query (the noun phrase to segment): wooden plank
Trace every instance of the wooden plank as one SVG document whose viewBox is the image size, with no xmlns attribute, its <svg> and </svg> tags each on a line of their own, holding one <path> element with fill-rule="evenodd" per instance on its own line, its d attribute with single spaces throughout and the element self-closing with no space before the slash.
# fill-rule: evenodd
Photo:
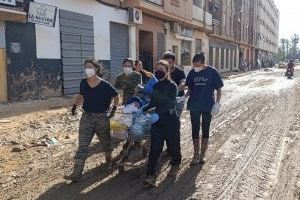
<svg viewBox="0 0 300 200">
<path fill-rule="evenodd" d="M 7 75 L 6 58 L 6 49 L 0 49 L 0 102 L 6 102 L 8 97 L 7 94 Z"/>
</svg>

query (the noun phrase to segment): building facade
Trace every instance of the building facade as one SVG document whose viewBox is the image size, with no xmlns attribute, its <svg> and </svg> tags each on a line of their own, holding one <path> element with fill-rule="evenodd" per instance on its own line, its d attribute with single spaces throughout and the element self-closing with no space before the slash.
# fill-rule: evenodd
<svg viewBox="0 0 300 200">
<path fill-rule="evenodd" d="M 262 67 L 267 67 L 271 64 L 275 62 L 275 57 L 278 52 L 279 32 L 279 12 L 275 5 L 274 0 L 255 0 L 255 11 L 257 15 L 255 20 L 256 38 L 255 45 L 256 49 L 255 54 L 256 61 L 259 61 Z"/>
<path fill-rule="evenodd" d="M 177 61 L 176 59 L 177 64 L 183 67 L 190 67 L 191 65 L 192 56 L 198 51 L 203 50 L 208 54 L 208 37 L 207 33 L 212 30 L 212 16 L 205 10 L 206 1 L 198 0 L 188 0 L 184 1 L 172 0 L 125 0 L 124 5 L 128 8 L 133 7 L 141 10 L 143 14 L 143 23 L 136 26 L 136 57 L 143 61 L 146 69 L 151 70 L 155 62 L 160 59 L 163 53 L 168 50 L 173 51 L 176 55 Z"/>
<path fill-rule="evenodd" d="M 42 24 L 12 22 L 5 19 L 0 24 L 5 26 L 5 42 L 6 46 L 5 51 L 6 55 L 5 64 L 8 70 L 5 74 L 7 78 L 6 82 L 7 86 L 3 90 L 7 91 L 6 100 L 12 101 L 53 97 L 71 94 L 78 93 L 80 81 L 84 76 L 83 65 L 84 60 L 88 58 L 94 58 L 100 61 L 105 67 L 107 71 L 106 76 L 107 79 L 114 77 L 122 71 L 122 59 L 129 56 L 129 37 L 128 14 L 127 9 L 109 6 L 108 4 L 92 0 L 35 0 L 35 3 L 56 8 L 54 26 L 46 26 Z M 24 12 L 24 18 L 22 22 L 26 22 L 26 12 Z M 29 7 L 29 0 L 26 5 Z"/>
<path fill-rule="evenodd" d="M 24 6 L 23 1 L 3 1 L 1 2 L 0 3 L 0 102 L 4 102 L 8 100 L 8 77 L 9 69 L 7 66 L 7 55 L 9 55 L 9 50 L 14 47 L 14 43 L 7 43 L 6 34 L 6 22 L 13 23 L 17 22 L 20 23 L 25 23 L 26 21 L 26 13 L 24 9 Z"/>
<path fill-rule="evenodd" d="M 240 32 L 240 29 L 234 24 L 236 17 L 236 12 L 235 1 L 231 0 L 209 0 L 209 11 L 212 15 L 213 33 L 209 35 L 209 53 L 210 55 L 209 64 L 216 67 L 220 72 L 227 72 L 233 70 L 237 70 L 239 67 L 239 40 L 236 39 L 237 35 L 237 32 Z"/>
<path fill-rule="evenodd" d="M 239 69 L 244 61 L 253 66 L 259 60 L 263 64 L 271 61 L 277 52 L 279 14 L 272 0 L 256 0 L 252 1 L 244 0 L 105 0 L 9 0 L 11 1 L 0 1 L 0 101 L 12 101 L 52 97 L 78 93 L 80 80 L 84 77 L 83 63 L 85 59 L 92 57 L 98 60 L 105 67 L 105 78 L 113 82 L 117 75 L 122 72 L 122 60 L 127 57 L 141 60 L 147 70 L 152 71 L 154 65 L 168 49 L 176 54 L 176 63 L 188 72 L 191 68 L 191 60 L 196 52 L 205 51 L 208 63 L 223 72 Z M 52 14 L 52 25 L 34 21 L 34 18 L 26 20 L 32 15 L 30 8 L 34 3 L 37 10 L 36 14 Z M 37 20 L 43 18 L 38 15 Z"/>
</svg>

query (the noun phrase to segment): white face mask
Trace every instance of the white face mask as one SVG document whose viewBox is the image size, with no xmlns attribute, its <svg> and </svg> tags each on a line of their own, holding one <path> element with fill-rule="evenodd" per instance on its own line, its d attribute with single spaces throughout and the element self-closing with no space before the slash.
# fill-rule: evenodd
<svg viewBox="0 0 300 200">
<path fill-rule="evenodd" d="M 124 69 L 123 69 L 125 74 L 129 74 L 132 73 L 133 69 L 132 71 L 132 68 L 128 67 L 124 67 Z"/>
<path fill-rule="evenodd" d="M 204 68 L 198 67 L 196 67 L 194 68 L 195 72 L 199 72 Z"/>
<path fill-rule="evenodd" d="M 89 78 L 95 75 L 96 73 L 94 69 L 90 68 L 86 68 L 85 71 L 86 74 L 88 78 Z"/>
</svg>

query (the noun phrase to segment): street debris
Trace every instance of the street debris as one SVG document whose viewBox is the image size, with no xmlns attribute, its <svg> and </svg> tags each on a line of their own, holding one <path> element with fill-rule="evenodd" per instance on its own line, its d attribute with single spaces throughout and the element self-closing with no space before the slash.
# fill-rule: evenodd
<svg viewBox="0 0 300 200">
<path fill-rule="evenodd" d="M 197 167 L 189 167 L 193 154 L 189 111 L 184 110 L 181 120 L 181 150 L 183 161 L 176 179 L 165 179 L 170 169 L 168 156 L 161 155 L 161 175 L 157 178 L 158 187 L 152 190 L 144 190 L 141 185 L 141 175 L 145 175 L 145 164 L 148 160 L 143 158 L 143 151 L 133 148 L 128 161 L 142 159 L 136 169 L 125 169 L 126 173 L 118 173 L 118 168 L 114 165 L 112 172 L 104 172 L 102 163 L 105 163 L 105 157 L 98 138 L 94 138 L 84 172 L 86 176 L 81 183 L 71 184 L 66 184 L 63 176 L 70 172 L 73 164 L 73 158 L 78 146 L 78 129 L 81 110 L 76 117 L 70 115 L 69 107 L 22 114 L 18 116 L 10 117 L 1 122 L 0 145 L 0 199 L 6 200 L 11 199 L 25 200 L 30 199 L 44 200 L 51 199 L 84 199 L 88 200 L 99 199 L 103 200 L 114 199 L 122 200 L 133 199 L 142 199 L 146 200 L 159 199 L 169 200 L 184 199 L 228 199 L 295 200 L 300 196 L 300 165 L 300 137 L 299 133 L 300 127 L 300 85 L 299 80 L 295 79 L 291 81 L 284 78 L 280 70 L 274 74 L 261 71 L 255 72 L 225 81 L 221 113 L 212 120 L 212 133 L 208 150 L 207 161 L 204 165 Z M 113 138 L 113 157 L 116 162 L 125 143 Z M 137 170 L 142 172 L 137 176 Z"/>
</svg>

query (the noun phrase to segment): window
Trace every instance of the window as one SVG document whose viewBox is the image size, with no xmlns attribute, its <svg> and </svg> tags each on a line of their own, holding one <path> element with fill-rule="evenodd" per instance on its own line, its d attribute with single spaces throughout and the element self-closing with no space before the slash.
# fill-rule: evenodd
<svg viewBox="0 0 300 200">
<path fill-rule="evenodd" d="M 213 56 L 214 58 L 213 49 L 214 51 L 213 47 L 209 47 L 209 65 L 213 66 L 214 62 L 213 64 Z"/>
<path fill-rule="evenodd" d="M 181 45 L 181 65 L 183 66 L 187 66 L 191 65 L 191 42 L 186 40 L 182 40 Z"/>
<path fill-rule="evenodd" d="M 178 46 L 172 46 L 172 51 L 175 55 L 176 57 L 177 59 L 178 58 Z M 176 58 L 176 65 L 177 63 L 178 65 L 178 62 Z"/>
<path fill-rule="evenodd" d="M 195 42 L 195 53 L 198 53 L 202 51 L 202 40 L 200 39 L 196 39 Z"/>
</svg>

